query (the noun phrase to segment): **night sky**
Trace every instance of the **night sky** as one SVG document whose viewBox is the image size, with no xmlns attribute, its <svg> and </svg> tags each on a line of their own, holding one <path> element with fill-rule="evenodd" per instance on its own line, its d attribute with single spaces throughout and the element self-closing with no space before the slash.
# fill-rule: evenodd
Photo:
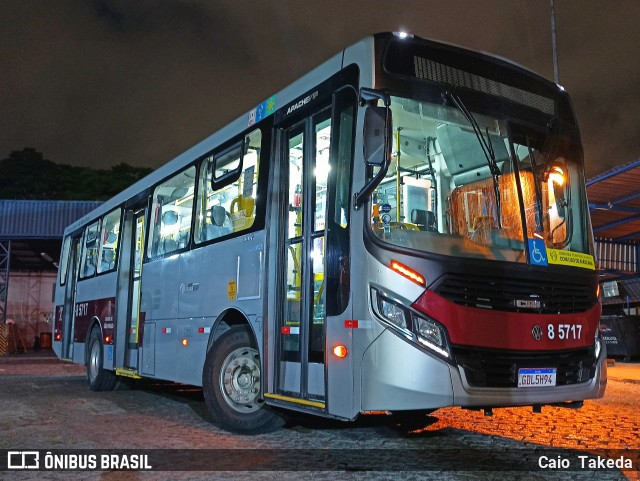
<svg viewBox="0 0 640 481">
<path fill-rule="evenodd" d="M 13 151 L 32 146 L 54 162 L 105 168 L 120 163 L 157 168 L 270 96 L 347 45 L 373 32 L 405 30 L 418 35 L 504 56 L 551 79 L 553 75 L 549 0 L 324 0 L 320 1 L 286 0 L 0 0 L 0 159 Z M 640 0 L 555 0 L 560 83 L 571 93 L 584 140 L 587 177 L 640 158 Z"/>
</svg>

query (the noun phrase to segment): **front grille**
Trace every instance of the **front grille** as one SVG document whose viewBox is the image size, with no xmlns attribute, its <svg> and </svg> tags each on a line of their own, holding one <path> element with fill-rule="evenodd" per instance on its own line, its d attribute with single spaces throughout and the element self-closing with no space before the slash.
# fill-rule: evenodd
<svg viewBox="0 0 640 481">
<path fill-rule="evenodd" d="M 513 101 L 539 110 L 550 115 L 555 115 L 555 105 L 553 100 L 534 93 L 530 92 L 462 70 L 425 58 L 415 55 L 414 61 L 415 76 L 420 79 L 442 83 L 458 87 L 462 87 L 509 99 Z"/>
<path fill-rule="evenodd" d="M 470 348 L 458 346 L 453 346 L 454 357 L 458 365 L 463 369 L 467 380 L 470 385 L 476 387 L 496 387 L 505 388 L 518 387 L 518 370 L 522 368 L 557 368 L 556 386 L 570 385 L 589 381 L 595 374 L 595 355 L 591 348 L 560 352 L 552 351 L 520 351 L 516 352 L 499 350 Z"/>
<path fill-rule="evenodd" d="M 591 308 L 597 300 L 595 291 L 586 284 L 574 284 L 544 280 L 530 280 L 518 278 L 498 278 L 490 276 L 450 274 L 446 274 L 431 288 L 435 293 L 446 299 L 459 305 L 513 312 L 533 312 L 543 314 L 554 314 L 583 312 Z"/>
</svg>

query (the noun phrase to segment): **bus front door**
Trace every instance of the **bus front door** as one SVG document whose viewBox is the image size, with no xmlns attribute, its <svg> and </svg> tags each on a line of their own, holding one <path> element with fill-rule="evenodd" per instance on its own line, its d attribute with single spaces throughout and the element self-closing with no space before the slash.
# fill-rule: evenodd
<svg viewBox="0 0 640 481">
<path fill-rule="evenodd" d="M 282 171 L 288 179 L 280 220 L 283 225 L 284 237 L 280 251 L 279 273 L 278 310 L 276 377 L 277 392 L 271 397 L 321 409 L 325 408 L 325 324 L 326 320 L 325 301 L 325 219 L 327 184 L 329 168 L 329 147 L 331 123 L 330 108 L 326 108 L 282 131 L 281 143 L 283 152 Z"/>
</svg>

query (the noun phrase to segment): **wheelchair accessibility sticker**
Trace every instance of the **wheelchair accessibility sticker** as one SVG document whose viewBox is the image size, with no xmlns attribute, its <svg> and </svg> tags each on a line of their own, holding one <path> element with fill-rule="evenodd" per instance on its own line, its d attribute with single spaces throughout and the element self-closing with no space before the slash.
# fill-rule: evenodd
<svg viewBox="0 0 640 481">
<path fill-rule="evenodd" d="M 547 266 L 548 264 L 547 253 L 545 244 L 544 240 L 538 239 L 528 239 L 529 250 L 530 256 L 530 264 L 534 265 Z"/>
</svg>

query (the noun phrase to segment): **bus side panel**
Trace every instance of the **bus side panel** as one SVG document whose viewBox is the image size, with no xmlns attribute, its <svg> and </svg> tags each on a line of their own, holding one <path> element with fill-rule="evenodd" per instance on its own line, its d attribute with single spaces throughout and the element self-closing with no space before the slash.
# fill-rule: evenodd
<svg viewBox="0 0 640 481">
<path fill-rule="evenodd" d="M 327 405 L 330 413 L 343 418 L 354 419 L 360 411 L 361 366 L 363 349 L 357 345 L 358 335 L 345 327 L 344 319 L 364 320 L 368 318 L 367 301 L 368 282 L 365 275 L 367 257 L 362 244 L 363 220 L 369 216 L 363 209 L 356 211 L 352 208 L 350 218 L 350 302 L 344 313 L 337 318 L 327 318 Z M 360 71 L 359 86 L 373 88 L 374 74 L 373 70 L 374 48 L 373 37 L 344 50 L 342 66 L 357 64 Z M 364 186 L 365 166 L 362 154 L 363 107 L 359 110 L 355 131 L 351 193 L 357 192 Z M 333 347 L 339 344 L 344 344 L 351 353 L 344 359 L 337 359 L 332 352 Z M 328 292 L 328 296 L 333 294 Z"/>
<path fill-rule="evenodd" d="M 94 319 L 98 319 L 102 330 L 103 340 L 106 335 L 113 339 L 113 322 L 115 314 L 115 293 L 116 273 L 111 273 L 88 279 L 78 281 L 76 289 L 75 316 L 73 338 L 74 342 L 73 363 L 85 364 L 85 343 Z M 113 369 L 113 355 L 112 346 L 106 344 L 104 351 L 104 368 Z"/>
<path fill-rule="evenodd" d="M 182 321 L 178 328 L 180 339 L 187 339 L 187 346 L 178 346 L 178 377 L 181 382 L 197 385 L 202 384 L 202 374 L 210 332 L 221 313 L 230 308 L 236 309 L 246 317 L 257 338 L 259 349 L 262 356 L 262 322 L 264 305 L 262 299 L 262 281 L 264 277 L 264 245 L 265 231 L 245 235 L 219 243 L 201 247 L 181 255 L 180 262 L 179 316 Z"/>
<path fill-rule="evenodd" d="M 141 354 L 143 361 L 147 354 L 153 355 L 155 362 L 155 376 L 162 379 L 171 380 L 177 380 L 177 367 L 178 331 L 180 324 L 178 317 L 179 271 L 179 254 L 144 264 L 142 271 L 140 313 L 144 313 L 145 323 L 156 321 L 155 353 L 145 352 L 145 349 L 150 350 L 155 347 L 142 345 Z"/>
</svg>

